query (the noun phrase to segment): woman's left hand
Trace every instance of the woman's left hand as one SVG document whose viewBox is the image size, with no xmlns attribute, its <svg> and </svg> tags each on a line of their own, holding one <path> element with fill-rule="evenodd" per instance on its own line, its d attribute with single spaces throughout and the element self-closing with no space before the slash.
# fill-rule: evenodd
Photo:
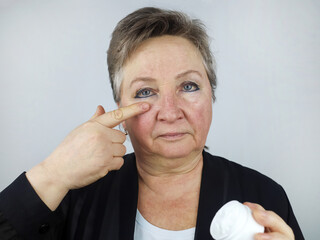
<svg viewBox="0 0 320 240">
<path fill-rule="evenodd" d="M 278 240 L 294 240 L 294 235 L 292 230 L 286 223 L 282 218 L 272 211 L 268 211 L 258 204 L 245 202 L 245 205 L 249 207 L 252 211 L 253 216 L 256 221 L 261 225 L 265 226 L 265 233 L 260 233 L 255 235 L 255 240 L 265 240 L 269 239 Z"/>
</svg>

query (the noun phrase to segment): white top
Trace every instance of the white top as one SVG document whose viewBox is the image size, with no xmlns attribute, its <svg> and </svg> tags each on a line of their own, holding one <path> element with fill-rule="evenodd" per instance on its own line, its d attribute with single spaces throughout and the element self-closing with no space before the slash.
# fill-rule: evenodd
<svg viewBox="0 0 320 240">
<path fill-rule="evenodd" d="M 188 240 L 193 240 L 194 238 L 195 231 L 195 227 L 189 229 L 176 231 L 168 230 L 157 227 L 148 222 L 140 213 L 137 209 L 137 211 L 135 225 L 134 240 Z"/>
</svg>

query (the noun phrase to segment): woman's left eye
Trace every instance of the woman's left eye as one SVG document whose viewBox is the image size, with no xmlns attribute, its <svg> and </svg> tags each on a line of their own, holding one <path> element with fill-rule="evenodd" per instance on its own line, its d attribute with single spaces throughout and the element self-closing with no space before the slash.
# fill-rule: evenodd
<svg viewBox="0 0 320 240">
<path fill-rule="evenodd" d="M 183 87 L 183 91 L 188 92 L 193 92 L 199 90 L 199 87 L 196 83 L 192 82 L 188 82 L 184 84 Z"/>
</svg>

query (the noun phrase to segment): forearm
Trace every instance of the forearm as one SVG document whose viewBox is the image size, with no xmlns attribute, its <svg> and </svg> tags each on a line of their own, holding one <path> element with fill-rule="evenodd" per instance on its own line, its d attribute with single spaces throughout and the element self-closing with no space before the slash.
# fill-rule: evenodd
<svg viewBox="0 0 320 240">
<path fill-rule="evenodd" d="M 37 193 L 36 193 L 26 177 L 25 173 L 23 173 L 12 183 L 0 193 L 0 211 L 3 215 L 3 225 L 7 230 L 9 225 L 17 232 L 22 239 L 47 239 L 48 236 L 56 236 L 58 237 L 48 239 L 61 239 L 58 235 L 61 233 L 61 223 L 63 225 L 64 217 L 61 211 L 51 211 L 39 197 Z M 43 226 L 45 225 L 50 226 L 45 232 Z"/>
</svg>

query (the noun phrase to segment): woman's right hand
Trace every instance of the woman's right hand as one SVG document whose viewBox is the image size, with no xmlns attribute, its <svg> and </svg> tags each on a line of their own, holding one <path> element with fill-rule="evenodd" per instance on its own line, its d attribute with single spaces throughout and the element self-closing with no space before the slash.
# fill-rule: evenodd
<svg viewBox="0 0 320 240">
<path fill-rule="evenodd" d="M 49 157 L 26 173 L 28 180 L 44 203 L 52 210 L 55 210 L 69 190 L 84 187 L 96 181 L 104 176 L 110 171 L 119 169 L 123 164 L 123 156 L 126 152 L 126 148 L 123 144 L 126 139 L 125 133 L 113 128 L 125 120 L 148 111 L 150 107 L 148 103 L 137 103 L 106 113 L 102 106 L 98 106 L 96 113 L 91 119 L 78 127 L 71 132 L 55 150 Z"/>
</svg>

